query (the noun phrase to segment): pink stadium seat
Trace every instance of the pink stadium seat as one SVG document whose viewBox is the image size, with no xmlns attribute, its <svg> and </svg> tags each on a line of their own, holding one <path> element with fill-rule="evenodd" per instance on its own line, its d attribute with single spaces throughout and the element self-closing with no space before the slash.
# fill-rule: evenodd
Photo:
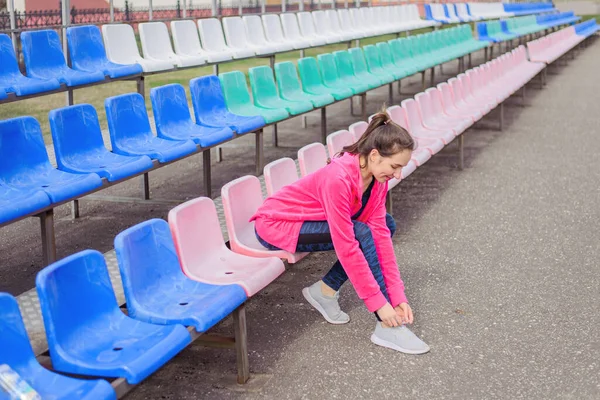
<svg viewBox="0 0 600 400">
<path fill-rule="evenodd" d="M 477 99 L 481 99 L 483 101 L 495 103 L 497 105 L 501 103 L 505 100 L 505 97 L 500 95 L 496 94 L 494 90 L 489 90 L 493 88 L 487 86 L 485 80 L 484 71 L 482 67 L 476 67 L 471 70 L 466 71 L 466 76 L 470 83 L 470 87 L 472 95 Z"/>
<path fill-rule="evenodd" d="M 416 95 L 415 100 L 419 105 L 424 126 L 428 129 L 439 130 L 452 130 L 457 135 L 462 134 L 470 125 L 469 121 L 454 119 L 448 117 L 442 112 L 435 113 L 433 101 L 429 92 L 424 92 Z"/>
<path fill-rule="evenodd" d="M 299 179 L 295 162 L 290 158 L 285 157 L 274 161 L 268 164 L 264 168 L 264 172 L 265 184 L 268 196 L 270 196 L 283 187 L 295 182 Z"/>
<path fill-rule="evenodd" d="M 457 107 L 454 101 L 454 95 L 451 88 L 449 84 L 445 82 L 438 84 L 437 88 L 438 88 L 442 96 L 443 104 L 446 114 L 457 117 L 464 117 L 471 118 L 475 122 L 479 120 L 483 117 L 482 113 L 476 110 L 472 109 L 462 109 Z"/>
<path fill-rule="evenodd" d="M 264 200 L 262 194 L 260 182 L 258 178 L 254 176 L 244 176 L 228 183 L 224 185 L 221 191 L 223 210 L 225 216 L 231 248 L 236 253 L 254 257 L 277 257 L 282 259 L 286 259 L 289 263 L 296 263 L 308 253 L 291 253 L 282 250 L 278 251 L 272 251 L 265 248 L 258 240 L 255 233 L 254 222 L 248 222 L 255 213 Z"/>
<path fill-rule="evenodd" d="M 465 99 L 462 87 L 462 83 L 456 78 L 452 78 L 447 80 L 452 92 L 455 106 L 460 110 L 477 110 L 482 116 L 486 114 L 490 111 L 489 107 L 487 105 L 479 104 L 479 105 L 469 102 Z"/>
<path fill-rule="evenodd" d="M 449 115 L 445 111 L 441 93 L 439 89 L 434 87 L 435 88 L 430 88 L 425 91 L 430 97 L 432 110 L 433 112 L 439 119 L 449 121 L 456 124 L 460 124 L 461 128 L 463 125 L 465 130 L 474 124 L 473 118 Z"/>
<path fill-rule="evenodd" d="M 282 261 L 273 254 L 269 257 L 257 258 L 232 252 L 228 249 L 224 242 L 215 206 L 212 199 L 201 197 L 189 201 L 176 207 L 169 212 L 168 219 L 170 227 L 183 272 L 191 279 L 210 284 L 222 285 L 237 284 L 243 287 L 249 297 L 254 295 L 273 281 L 286 270 Z"/>
<path fill-rule="evenodd" d="M 553 33 L 541 38 L 527 43 L 527 47 L 529 52 L 529 57 L 532 62 L 536 62 L 549 64 L 555 61 L 582 41 L 585 37 L 577 35 L 573 26 L 571 26 L 554 33 Z"/>
<path fill-rule="evenodd" d="M 359 140 L 368 127 L 368 123 L 363 121 L 359 121 L 350 125 L 349 130 L 352 134 L 354 138 L 355 142 Z"/>
<path fill-rule="evenodd" d="M 326 141 L 329 154 L 330 158 L 334 158 L 336 155 L 342 151 L 343 147 L 353 144 L 355 141 L 354 136 L 347 130 L 340 130 L 335 132 L 328 135 Z"/>
<path fill-rule="evenodd" d="M 422 165 L 430 159 L 433 154 L 435 154 L 445 147 L 442 140 L 436 139 L 417 138 L 413 136 L 413 137 L 417 143 L 417 149 L 413 151 L 412 158 L 416 163 L 417 167 Z M 387 111 L 393 121 L 405 129 L 412 134 L 408 128 L 406 121 L 405 110 L 399 106 L 392 106 L 387 109 Z"/>
<path fill-rule="evenodd" d="M 470 81 L 466 75 L 461 73 L 457 77 L 458 82 L 459 80 L 463 100 L 468 104 L 478 106 L 484 109 L 484 115 L 489 113 L 493 109 L 496 107 L 497 103 L 496 101 L 485 102 L 481 99 L 476 98 L 473 94 L 471 90 Z"/>
<path fill-rule="evenodd" d="M 301 175 L 303 177 L 327 165 L 328 160 L 326 148 L 322 143 L 313 143 L 301 148 L 298 152 L 298 159 Z"/>
<path fill-rule="evenodd" d="M 428 129 L 424 126 L 419 105 L 414 99 L 408 99 L 401 102 L 401 105 L 404 109 L 406 113 L 406 120 L 409 132 L 416 138 L 440 139 L 446 145 L 453 141 L 456 135 L 452 129 L 440 130 Z"/>
</svg>

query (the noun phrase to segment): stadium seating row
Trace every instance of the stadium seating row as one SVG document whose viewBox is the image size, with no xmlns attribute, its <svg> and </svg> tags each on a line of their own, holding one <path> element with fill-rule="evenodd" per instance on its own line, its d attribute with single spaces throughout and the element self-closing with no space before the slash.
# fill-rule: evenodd
<svg viewBox="0 0 600 400">
<path fill-rule="evenodd" d="M 207 198 L 193 199 L 171 210 L 167 221 L 156 219 L 144 222 L 122 232 L 115 238 L 115 247 L 127 305 L 127 316 L 120 310 L 113 291 L 103 256 L 96 251 L 86 250 L 52 264 L 38 274 L 36 282 L 54 372 L 111 379 L 112 385 L 103 380 L 79 380 L 63 376 L 42 367 L 34 358 L 15 299 L 6 294 L 0 294 L 1 314 L 0 327 L 3 343 L 9 344 L 0 361 L 8 364 L 29 382 L 43 396 L 70 395 L 78 398 L 111 399 L 121 396 L 167 362 L 196 338 L 229 315 L 234 314 L 238 360 L 238 380 L 241 384 L 249 378 L 245 337 L 245 301 L 260 291 L 285 271 L 281 258 L 293 264 L 306 254 L 267 251 L 257 240 L 249 218 L 263 201 L 261 185 L 256 176 L 246 176 L 226 184 L 221 191 L 231 250 L 225 247 L 214 202 Z M 407 129 L 417 140 L 419 148 L 402 174 L 403 179 L 448 144 L 537 75 L 545 66 L 527 61 L 525 47 L 521 47 L 470 71 L 388 109 L 393 120 Z M 265 182 L 269 195 L 298 179 L 294 160 L 282 159 L 269 164 L 264 168 Z M 314 143 L 299 150 L 298 157 L 301 176 L 306 175 L 327 165 L 327 152 L 322 144 Z M 366 121 L 352 124 L 351 129 L 333 133 L 326 138 L 329 157 L 335 156 L 343 146 L 357 140 L 366 129 Z M 396 185 L 398 181 L 390 182 L 389 189 Z"/>
<path fill-rule="evenodd" d="M 200 19 L 197 26 L 192 20 L 171 21 L 171 27 L 174 49 L 166 25 L 162 22 L 139 23 L 139 28 L 143 58 L 140 54 L 133 26 L 126 24 L 109 24 L 102 26 L 102 34 L 97 26 L 84 26 L 68 27 L 67 34 L 70 68 L 67 64 L 58 33 L 54 30 L 28 31 L 21 34 L 23 53 L 27 76 L 23 76 L 19 69 L 16 56 L 9 35 L 0 35 L 0 51 L 4 61 L 0 74 L 0 100 L 8 98 L 13 101 L 17 98 L 67 88 L 79 87 L 119 79 L 135 79 L 141 74 L 209 64 L 217 64 L 233 60 L 266 55 L 362 38 L 435 26 L 435 22 L 421 20 L 415 5 L 403 6 L 364 8 L 295 13 L 256 15 L 223 18 L 222 22 L 215 18 Z"/>
<path fill-rule="evenodd" d="M 192 120 L 185 98 L 185 89 L 177 84 L 153 89 L 151 94 L 158 137 L 154 136 L 140 95 L 131 94 L 107 100 L 107 114 L 113 152 L 104 148 L 95 109 L 87 104 L 52 111 L 50 117 L 58 168 L 51 167 L 44 149 L 39 123 L 28 117 L 1 122 L 3 139 L 0 152 L 13 155 L 15 150 L 23 154 L 24 163 L 17 167 L 6 158 L 0 169 L 0 225 L 36 214 L 41 217 L 45 259 L 49 262 L 53 261 L 54 248 L 52 210 L 56 206 L 201 151 L 205 157 L 205 184 L 210 190 L 210 147 L 232 139 L 237 135 L 253 131 L 258 135 L 261 127 L 332 103 L 395 81 L 480 49 L 488 43 L 474 40 L 467 25 L 407 38 L 393 40 L 359 48 L 299 60 L 298 72 L 292 63 L 276 64 L 275 73 L 266 66 L 250 69 L 250 79 L 253 95 L 252 101 L 245 77 L 240 71 L 192 80 L 191 89 L 196 121 Z M 262 142 L 257 141 L 257 170 L 262 168 Z"/>
</svg>

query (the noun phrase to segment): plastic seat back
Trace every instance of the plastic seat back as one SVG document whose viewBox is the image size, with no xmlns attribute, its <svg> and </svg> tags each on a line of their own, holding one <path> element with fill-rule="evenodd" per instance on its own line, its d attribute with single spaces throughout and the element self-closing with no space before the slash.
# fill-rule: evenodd
<svg viewBox="0 0 600 400">
<path fill-rule="evenodd" d="M 102 26 L 102 30 L 107 56 L 113 62 L 121 64 L 129 64 L 137 62 L 141 57 L 133 29 L 129 24 L 106 24 Z"/>
<path fill-rule="evenodd" d="M 59 37 L 56 31 L 52 30 L 43 30 L 39 31 L 27 31 L 21 33 L 22 50 L 28 76 L 36 77 L 41 71 L 55 70 L 58 75 L 60 69 L 67 68 L 65 57 L 62 50 L 62 45 Z"/>
<path fill-rule="evenodd" d="M 379 42 L 381 43 L 377 43 L 376 47 L 379 52 L 381 66 L 383 67 L 394 64 L 393 63 L 393 61 L 390 49 L 389 43 L 385 42 Z"/>
<path fill-rule="evenodd" d="M 349 9 L 338 9 L 337 12 L 339 17 L 340 27 L 343 32 L 349 32 L 353 30 L 359 30 L 361 29 L 357 26 L 353 24 L 352 19 L 348 10 Z"/>
<path fill-rule="evenodd" d="M 393 121 L 400 126 L 408 131 L 408 125 L 406 119 L 406 113 L 404 108 L 400 106 L 396 105 L 395 106 L 389 107 L 386 110 L 392 120 Z"/>
<path fill-rule="evenodd" d="M 171 21 L 171 30 L 176 54 L 181 55 L 200 55 L 203 51 L 198 34 L 198 30 L 194 22 L 190 20 L 182 20 L 178 21 Z"/>
<path fill-rule="evenodd" d="M 268 44 L 263 26 L 261 19 L 258 15 L 251 15 L 249 16 L 244 16 L 242 17 L 248 37 L 249 41 L 256 45 L 263 46 Z"/>
<path fill-rule="evenodd" d="M 444 115 L 445 113 L 444 107 L 442 99 L 442 95 L 439 89 L 435 87 L 431 87 L 433 88 L 429 88 L 424 92 L 428 94 L 430 101 L 430 105 L 433 115 Z"/>
<path fill-rule="evenodd" d="M 328 160 L 327 151 L 324 145 L 320 143 L 312 143 L 301 148 L 298 152 L 298 161 L 302 178 L 327 165 Z"/>
<path fill-rule="evenodd" d="M 262 20 L 265 36 L 268 41 L 278 43 L 285 42 L 285 38 L 283 30 L 279 16 L 275 14 L 262 14 Z"/>
<path fill-rule="evenodd" d="M 74 69 L 81 70 L 102 70 L 102 65 L 108 62 L 106 51 L 100 30 L 97 26 L 91 25 L 67 28 L 67 39 L 70 62 Z"/>
<path fill-rule="evenodd" d="M 349 126 L 349 130 L 352 134 L 354 138 L 354 142 L 357 142 L 362 136 L 367 129 L 369 124 L 370 123 L 368 123 L 364 121 L 361 121 L 354 123 Z"/>
<path fill-rule="evenodd" d="M 319 11 L 314 11 L 310 13 L 312 17 L 315 30 L 319 35 L 328 35 L 332 33 L 332 28 L 327 16 L 323 10 L 317 10 Z"/>
<path fill-rule="evenodd" d="M 363 74 L 364 73 L 368 73 L 368 69 L 364 54 L 362 48 L 353 48 L 347 51 L 351 58 L 352 67 L 355 75 Z M 342 58 L 344 57 L 346 56 L 342 56 Z"/>
<path fill-rule="evenodd" d="M 17 77 L 22 75 L 19 69 L 13 45 L 10 36 L 4 34 L 0 34 L 0 78 L 10 78 Z"/>
<path fill-rule="evenodd" d="M 401 102 L 402 109 L 403 107 L 406 112 L 406 121 L 409 132 L 415 132 L 424 127 L 421 115 L 421 111 L 418 103 L 413 99 L 407 99 Z"/>
<path fill-rule="evenodd" d="M 268 164 L 264 168 L 264 172 L 265 184 L 268 196 L 270 196 L 285 186 L 293 183 L 299 179 L 295 162 L 290 158 L 285 157 L 274 161 Z"/>
<path fill-rule="evenodd" d="M 161 219 L 151 219 L 130 228 L 118 234 L 115 239 L 115 249 L 126 299 L 129 316 L 158 324 L 167 324 L 159 314 L 138 316 L 138 311 L 146 315 L 148 310 L 156 301 L 156 297 L 161 294 L 157 289 L 162 288 L 175 288 L 184 286 L 180 283 L 186 279 L 181 270 L 180 264 L 168 223 Z M 197 236 L 193 236 L 194 240 L 202 246 L 202 242 Z"/>
<path fill-rule="evenodd" d="M 451 88 L 449 84 L 445 82 L 441 83 L 436 87 L 440 90 L 440 92 L 442 97 L 442 101 L 444 105 L 445 110 L 451 109 L 455 108 L 455 104 L 454 95 Z"/>
<path fill-rule="evenodd" d="M 319 65 L 320 70 L 322 75 L 322 79 L 325 84 L 333 84 L 337 82 L 340 78 L 340 73 L 337 66 L 336 59 L 333 54 L 328 53 L 326 54 L 319 54 L 317 57 Z"/>
<path fill-rule="evenodd" d="M 103 152 L 107 152 L 103 141 L 97 113 L 94 107 L 89 104 L 81 104 L 53 110 L 50 114 L 50 122 L 55 152 L 59 169 L 66 168 L 65 162 L 67 162 L 71 159 L 80 157 L 88 153 Z"/>
<path fill-rule="evenodd" d="M 252 104 L 245 76 L 242 72 L 238 71 L 226 72 L 228 73 L 219 74 L 219 78 L 223 89 L 224 98 L 225 98 L 228 109 L 232 109 L 243 105 Z"/>
<path fill-rule="evenodd" d="M 60 260 L 37 273 L 36 284 L 49 347 L 52 351 L 61 352 L 65 349 L 72 350 L 79 348 L 77 343 L 82 340 L 89 340 L 89 337 L 83 337 L 82 333 L 91 330 L 103 316 L 117 313 L 121 314 L 111 283 L 103 255 L 96 250 L 85 250 Z"/>
<path fill-rule="evenodd" d="M 298 20 L 295 13 L 281 13 L 280 16 L 283 29 L 286 38 L 292 40 L 301 40 L 303 39 L 298 22 Z"/>
<path fill-rule="evenodd" d="M 167 27 L 164 22 L 146 22 L 138 25 L 142 48 L 144 56 L 148 58 L 163 59 L 167 59 L 175 56 L 171 43 L 171 41 Z"/>
<path fill-rule="evenodd" d="M 381 70 L 382 66 L 381 60 L 378 48 L 374 45 L 368 45 L 364 47 L 364 58 L 370 71 L 377 70 Z"/>
<path fill-rule="evenodd" d="M 188 125 L 193 124 L 184 87 L 179 84 L 169 84 L 163 86 L 152 88 L 150 95 L 151 99 L 153 112 L 157 131 L 160 135 L 161 132 L 173 129 L 178 125 Z"/>
<path fill-rule="evenodd" d="M 461 81 L 455 78 L 451 78 L 448 82 L 452 91 L 455 103 L 460 102 L 464 99 L 464 95 L 462 86 Z"/>
<path fill-rule="evenodd" d="M 0 352 L 0 365 L 6 364 L 33 388 L 42 399 L 83 399 L 114 400 L 118 397 L 108 382 L 101 380 L 81 380 L 63 376 L 42 367 L 36 359 L 16 300 L 13 296 L 5 293 L 0 293 L 0 340 L 2 344 L 2 352 Z M 9 395 L 2 391 L 2 399 L 9 399 Z M 21 398 L 34 398 L 23 394 Z M 10 378 L 5 375 L 3 378 Z"/>
<path fill-rule="evenodd" d="M 219 111 L 223 111 L 227 112 L 227 108 L 221 85 L 221 82 L 216 75 L 208 75 L 192 79 L 189 84 L 192 102 L 196 120 L 199 124 L 205 119 L 204 116 Z"/>
<path fill-rule="evenodd" d="M 216 251 L 226 249 L 216 208 L 213 201 L 209 198 L 205 197 L 201 197 L 188 201 L 174 208 L 169 212 L 168 217 L 169 224 L 175 247 L 182 268 L 186 275 L 190 275 L 190 267 L 196 265 L 205 264 L 207 256 Z"/>
<path fill-rule="evenodd" d="M 303 37 L 309 38 L 318 36 L 312 17 L 311 12 L 298 12 L 297 16 L 301 33 Z"/>
<path fill-rule="evenodd" d="M 275 71 L 278 89 L 282 96 L 282 97 L 286 97 L 286 95 L 301 93 L 302 91 L 297 71 L 295 66 L 292 62 L 288 61 L 275 64 Z"/>
<path fill-rule="evenodd" d="M 279 97 L 271 68 L 267 66 L 261 66 L 257 67 L 249 68 L 248 72 L 252 90 L 252 93 L 255 103 L 265 100 L 279 100 Z"/>
<path fill-rule="evenodd" d="M 311 57 L 307 57 L 298 60 L 298 66 L 299 74 L 302 84 L 305 89 L 310 87 L 321 86 L 322 84 L 321 73 L 320 75 L 319 67 L 315 58 Z"/>
<path fill-rule="evenodd" d="M 335 64 L 340 78 L 349 78 L 354 79 L 355 73 L 351 56 L 348 51 L 336 51 L 333 55 L 335 60 Z"/>
<path fill-rule="evenodd" d="M 0 122 L 0 180 L 7 182 L 25 180 L 27 175 L 35 173 L 35 171 L 41 171 L 52 168 L 50 164 L 46 150 L 40 125 L 36 119 L 28 116 L 9 119 Z"/>
<path fill-rule="evenodd" d="M 340 130 L 335 132 L 328 135 L 326 141 L 329 154 L 329 157 L 332 158 L 336 157 L 343 149 L 345 147 L 354 143 L 355 143 L 354 135 L 347 130 Z"/>
<path fill-rule="evenodd" d="M 249 222 L 251 217 L 254 215 L 264 200 L 259 179 L 254 176 L 244 176 L 228 183 L 222 187 L 221 193 L 224 213 L 226 221 L 229 239 L 231 244 L 232 250 L 237 251 L 243 244 L 248 243 L 257 242 L 254 230 L 254 222 Z"/>
<path fill-rule="evenodd" d="M 147 137 L 148 138 L 153 136 L 143 96 L 138 93 L 131 93 L 112 97 L 105 100 L 105 106 L 108 128 L 109 128 L 111 143 L 113 148 L 128 147 L 118 145 L 121 143 L 125 144 L 130 139 Z"/>
<path fill-rule="evenodd" d="M 429 94 L 425 92 L 421 92 L 416 95 L 414 99 L 415 99 L 419 106 L 419 107 L 423 121 L 429 121 L 436 118 L 436 115 L 434 115 Z"/>
<path fill-rule="evenodd" d="M 34 368 L 41 368 L 35 358 L 23 321 L 16 299 L 12 296 L 6 293 L 0 293 L 0 339 L 4 348 L 0 354 L 0 364 L 6 364 L 17 371 L 22 373 L 26 371 L 30 375 L 35 375 Z M 28 383 L 33 385 L 33 381 Z"/>
<path fill-rule="evenodd" d="M 207 18 L 205 19 L 199 19 L 198 24 L 201 42 L 203 48 L 209 51 L 216 52 L 227 50 L 227 47 L 221 24 L 217 18 Z"/>
<path fill-rule="evenodd" d="M 325 22 L 330 24 L 331 27 L 331 31 L 336 32 L 343 33 L 343 31 L 341 27 L 340 20 L 338 13 L 336 10 L 326 10 L 325 13 L 326 18 Z"/>
<path fill-rule="evenodd" d="M 241 17 L 227 17 L 222 19 L 222 24 L 226 39 L 227 43 L 230 47 L 237 48 L 246 48 L 249 44 L 244 23 Z"/>
</svg>

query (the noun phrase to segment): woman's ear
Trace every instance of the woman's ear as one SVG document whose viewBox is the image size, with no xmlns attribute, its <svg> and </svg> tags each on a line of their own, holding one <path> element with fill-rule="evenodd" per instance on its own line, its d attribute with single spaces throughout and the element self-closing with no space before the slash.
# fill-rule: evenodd
<svg viewBox="0 0 600 400">
<path fill-rule="evenodd" d="M 377 149 L 372 149 L 369 155 L 369 158 L 370 162 L 375 163 L 379 163 L 381 158 L 380 154 Z"/>
</svg>

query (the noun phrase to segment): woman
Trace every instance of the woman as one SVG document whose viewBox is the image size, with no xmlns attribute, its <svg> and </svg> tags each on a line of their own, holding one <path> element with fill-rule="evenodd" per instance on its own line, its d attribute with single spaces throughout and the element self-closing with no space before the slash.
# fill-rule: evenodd
<svg viewBox="0 0 600 400">
<path fill-rule="evenodd" d="M 325 167 L 283 188 L 266 200 L 253 217 L 257 237 L 264 246 L 272 250 L 282 249 L 291 252 L 309 252 L 335 250 L 338 260 L 322 280 L 303 290 L 304 297 L 332 324 L 343 324 L 349 322 L 349 316 L 340 310 L 338 300 L 340 287 L 349 278 L 359 296 L 379 320 L 371 337 L 372 343 L 410 354 L 421 354 L 429 351 L 429 347 L 403 325 L 413 323 L 413 313 L 404 293 L 404 285 L 398 269 L 391 238 L 396 228 L 392 216 L 386 213 L 385 202 L 389 179 L 400 178 L 402 168 L 410 161 L 415 142 L 408 132 L 391 120 L 387 113 L 382 112 L 375 115 L 362 137 L 355 143 L 347 147 Z"/>
</svg>

